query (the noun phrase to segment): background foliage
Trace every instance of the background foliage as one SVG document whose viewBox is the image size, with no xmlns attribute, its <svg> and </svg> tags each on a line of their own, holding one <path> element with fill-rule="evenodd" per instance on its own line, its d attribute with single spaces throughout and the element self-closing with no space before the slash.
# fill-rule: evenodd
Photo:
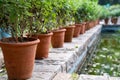
<svg viewBox="0 0 120 80">
<path fill-rule="evenodd" d="M 112 5 L 116 4 L 120 4 L 120 0 L 99 0 L 99 4 L 104 5 L 108 4 Z"/>
</svg>

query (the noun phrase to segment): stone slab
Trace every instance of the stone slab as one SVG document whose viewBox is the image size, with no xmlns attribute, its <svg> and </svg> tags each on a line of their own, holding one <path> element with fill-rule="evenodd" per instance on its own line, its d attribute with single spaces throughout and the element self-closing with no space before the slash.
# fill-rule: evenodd
<svg viewBox="0 0 120 80">
<path fill-rule="evenodd" d="M 61 72 L 61 66 L 59 65 L 42 65 L 38 64 L 40 65 L 36 64 L 35 63 L 34 72 L 47 72 L 45 73 L 49 72 L 53 72 L 56 73 Z"/>
<path fill-rule="evenodd" d="M 54 48 L 50 49 L 49 53 L 57 53 L 55 54 L 60 53 L 61 53 L 74 52 L 75 50 L 75 48 L 70 46 L 68 47 L 56 48 Z M 68 43 L 64 43 L 65 45 L 63 46 L 66 46 L 66 44 L 70 45 Z"/>
<path fill-rule="evenodd" d="M 58 73 L 53 80 L 72 80 L 71 74 L 62 73 Z"/>
<path fill-rule="evenodd" d="M 120 80 L 120 77 L 111 77 L 108 75 L 102 75 L 104 76 L 96 75 L 88 75 L 82 74 L 80 75 L 78 80 Z"/>
<path fill-rule="evenodd" d="M 120 77 L 110 77 L 109 80 L 120 80 Z"/>
<path fill-rule="evenodd" d="M 67 52 L 69 53 L 56 53 L 58 54 L 54 53 L 50 53 L 48 58 L 46 59 L 40 60 L 36 60 L 35 63 L 38 64 L 45 65 L 43 64 L 48 65 L 55 65 L 53 66 L 57 65 L 60 65 L 62 69 L 61 71 L 63 72 L 67 72 L 68 70 L 67 66 L 68 67 L 69 67 L 73 66 L 73 62 L 74 64 L 77 58 L 76 54 L 72 52 Z"/>
<path fill-rule="evenodd" d="M 79 79 L 77 80 L 109 80 L 109 77 L 103 76 L 91 75 L 80 75 Z"/>
<path fill-rule="evenodd" d="M 36 60 L 36 64 L 40 64 L 49 65 L 57 65 L 61 66 L 61 72 L 66 72 L 66 66 L 67 68 L 66 63 L 65 61 L 53 60 Z"/>
<path fill-rule="evenodd" d="M 80 75 L 74 74 L 70 74 L 62 73 L 58 73 L 53 80 L 77 80 L 79 76 Z"/>
<path fill-rule="evenodd" d="M 0 80 L 8 80 L 7 75 L 2 75 L 1 77 L 0 75 Z"/>
<path fill-rule="evenodd" d="M 32 78 L 28 79 L 29 80 L 52 80 L 53 78 L 56 74 L 57 73 L 51 72 L 33 72 L 33 74 Z"/>
</svg>

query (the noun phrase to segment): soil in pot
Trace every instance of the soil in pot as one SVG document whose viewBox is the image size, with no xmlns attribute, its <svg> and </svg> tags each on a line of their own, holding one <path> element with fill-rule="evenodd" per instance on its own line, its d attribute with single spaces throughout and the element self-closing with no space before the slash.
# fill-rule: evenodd
<svg viewBox="0 0 120 80">
<path fill-rule="evenodd" d="M 43 34 L 35 35 L 39 38 L 37 39 L 40 39 L 41 42 L 38 44 L 36 54 L 36 59 L 39 59 L 48 58 L 48 55 L 51 42 L 51 38 L 53 34 L 52 32 L 47 34 Z"/>
<path fill-rule="evenodd" d="M 64 37 L 66 29 L 61 29 L 53 31 L 53 35 L 51 39 L 52 47 L 54 48 L 58 48 L 63 47 L 64 41 Z"/>
<path fill-rule="evenodd" d="M 81 30 L 81 24 L 75 24 L 74 32 L 73 37 L 78 37 Z"/>
<path fill-rule="evenodd" d="M 15 43 L 13 40 L 12 42 L 12 38 L 3 39 L 5 40 L 5 42 L 0 41 L 0 45 L 3 52 L 4 59 L 5 63 L 6 71 L 7 69 L 8 79 L 11 80 L 25 80 L 31 77 L 32 75 L 32 73 L 34 65 L 35 55 L 37 47 L 38 42 L 39 44 L 39 39 L 36 39 L 30 38 L 29 37 L 29 41 L 25 42 L 27 41 L 20 43 L 22 42 Z M 7 41 L 11 41 L 10 43 L 6 42 Z M 27 38 L 23 38 L 26 40 L 28 40 Z"/>
<path fill-rule="evenodd" d="M 72 42 L 73 34 L 74 34 L 74 30 L 75 26 L 73 25 L 72 25 L 68 27 L 65 27 L 66 31 L 65 33 L 65 37 L 64 42 Z"/>
</svg>

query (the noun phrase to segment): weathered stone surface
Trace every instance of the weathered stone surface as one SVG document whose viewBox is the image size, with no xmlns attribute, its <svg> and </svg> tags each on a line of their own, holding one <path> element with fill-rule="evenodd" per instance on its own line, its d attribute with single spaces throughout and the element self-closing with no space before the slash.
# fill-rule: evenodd
<svg viewBox="0 0 120 80">
<path fill-rule="evenodd" d="M 80 75 L 79 79 L 77 80 L 109 80 L 109 77 L 102 76 L 92 75 Z"/>
<path fill-rule="evenodd" d="M 50 53 L 64 53 L 68 52 L 75 51 L 74 46 L 70 46 L 68 47 L 56 48 L 54 48 L 50 49 Z M 64 43 L 64 47 L 65 45 L 66 44 L 68 43 Z"/>
<path fill-rule="evenodd" d="M 58 73 L 53 80 L 72 80 L 72 78 L 71 74 L 62 73 Z"/>
<path fill-rule="evenodd" d="M 87 49 L 81 54 L 82 55 L 78 57 L 76 61 L 73 65 L 69 70 L 69 73 L 76 72 L 77 72 L 79 67 L 84 63 L 84 59 L 86 58 L 87 53 Z"/>
<path fill-rule="evenodd" d="M 109 80 L 120 80 L 120 77 L 110 77 Z"/>
<path fill-rule="evenodd" d="M 35 63 L 34 72 L 52 72 L 56 73 L 61 72 L 61 66 L 59 65 L 42 65 L 38 64 L 40 65 L 36 64 Z"/>
<path fill-rule="evenodd" d="M 51 72 L 33 72 L 33 74 L 32 78 L 28 79 L 29 80 L 52 80 L 53 78 L 56 74 L 57 73 Z"/>
<path fill-rule="evenodd" d="M 70 74 L 62 73 L 58 73 L 53 80 L 77 80 L 79 76 L 80 75 L 74 74 Z"/>
<path fill-rule="evenodd" d="M 57 60 L 59 61 L 55 60 L 38 60 L 37 59 L 36 64 L 40 64 L 44 65 L 42 64 L 47 65 L 54 65 L 52 66 L 56 65 L 55 66 L 57 65 L 61 67 L 61 72 L 66 72 L 66 66 L 67 68 L 66 63 L 65 61 L 61 61 Z"/>
<path fill-rule="evenodd" d="M 108 75 L 101 76 L 97 75 L 82 75 L 84 74 L 80 75 L 79 79 L 77 80 L 120 80 L 120 77 L 111 77 Z"/>
<path fill-rule="evenodd" d="M 8 80 L 7 75 L 1 75 L 0 78 L 0 80 Z"/>
</svg>

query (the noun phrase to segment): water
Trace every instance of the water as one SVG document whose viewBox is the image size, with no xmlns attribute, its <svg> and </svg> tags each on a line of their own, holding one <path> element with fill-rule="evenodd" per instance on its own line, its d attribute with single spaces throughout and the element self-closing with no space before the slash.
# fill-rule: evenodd
<svg viewBox="0 0 120 80">
<path fill-rule="evenodd" d="M 106 34 L 102 34 L 102 38 L 100 44 L 99 43 L 98 48 L 95 53 L 92 59 L 89 63 L 89 65 L 88 63 L 86 68 L 85 66 L 85 68 L 81 73 L 87 74 L 98 75 L 102 75 L 107 74 L 111 76 L 120 76 L 120 33 L 104 33 Z"/>
</svg>

